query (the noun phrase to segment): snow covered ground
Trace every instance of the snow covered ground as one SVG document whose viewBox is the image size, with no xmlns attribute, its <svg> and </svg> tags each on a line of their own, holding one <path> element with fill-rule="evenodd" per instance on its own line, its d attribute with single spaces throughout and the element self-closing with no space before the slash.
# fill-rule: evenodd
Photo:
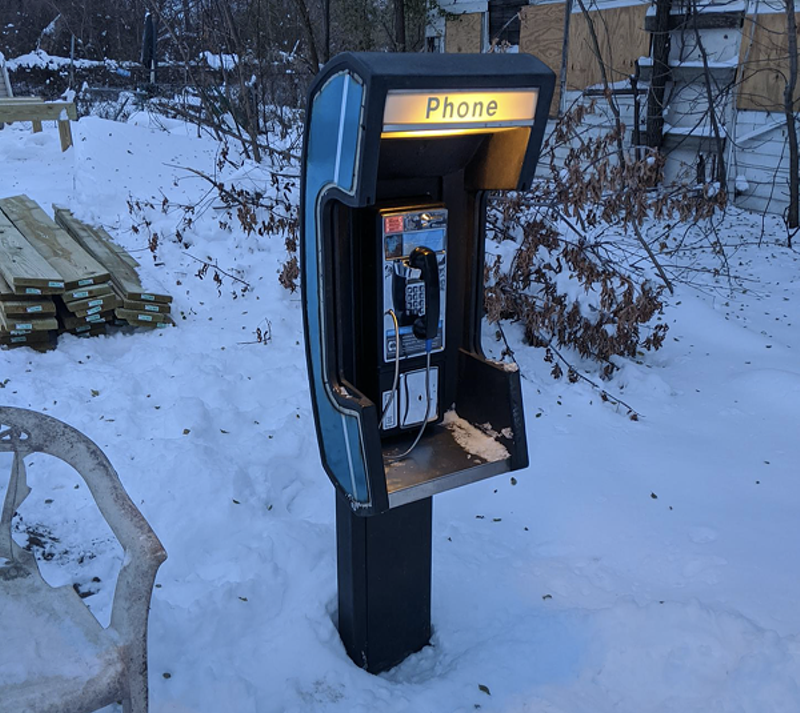
<svg viewBox="0 0 800 713">
<path fill-rule="evenodd" d="M 174 295 L 178 328 L 84 339 L 64 335 L 54 352 L 42 354 L 25 349 L 0 352 L 0 403 L 46 411 L 83 431 L 103 448 L 170 555 L 159 574 L 150 616 L 151 710 L 155 713 L 267 713 L 283 711 L 369 711 L 551 713 L 759 713 L 800 711 L 800 335 L 798 258 L 768 233 L 763 247 L 742 247 L 732 263 L 747 292 L 678 289 L 663 317 L 671 324 L 664 349 L 627 364 L 608 387 L 643 415 L 633 422 L 586 385 L 553 381 L 539 351 L 524 347 L 514 326 L 506 328 L 522 370 L 532 466 L 527 470 L 436 496 L 434 503 L 433 644 L 385 675 L 373 677 L 351 664 L 335 632 L 336 583 L 333 492 L 318 459 L 306 379 L 299 297 L 278 285 L 277 274 L 287 255 L 282 238 L 258 240 L 222 230 L 208 213 L 186 249 L 169 240 L 178 216 L 151 212 L 162 240 L 154 263 L 144 235 L 132 232 L 127 200 L 198 202 L 209 186 L 179 166 L 213 173 L 217 146 L 179 125 L 138 114 L 126 125 L 88 117 L 74 125 L 75 146 L 62 155 L 54 127 L 35 135 L 19 124 L 0 131 L 0 197 L 25 193 L 44 206 L 65 204 L 80 218 L 102 224 L 140 260 L 145 278 L 157 280 Z M 77 583 L 98 593 L 86 599 L 101 620 L 108 617 L 118 551 L 71 474 L 45 474 L 41 459 L 29 469 L 34 489 L 17 522 L 20 543 L 33 531 L 54 556 L 44 570 L 52 583 Z M 217 263 L 254 287 L 244 295 L 224 276 L 221 292 L 192 256 Z M 758 235 L 761 219 L 736 213 L 724 228 L 728 242 Z M 0 676 L 22 663 L 0 649 Z M 237 171 L 239 182 L 264 180 L 255 166 Z M 255 342 L 256 329 L 271 333 L 268 343 Z"/>
</svg>

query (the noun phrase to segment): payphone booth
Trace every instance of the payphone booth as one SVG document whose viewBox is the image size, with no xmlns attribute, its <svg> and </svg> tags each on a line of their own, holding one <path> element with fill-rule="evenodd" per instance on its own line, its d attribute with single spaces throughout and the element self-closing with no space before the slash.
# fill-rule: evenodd
<svg viewBox="0 0 800 713">
<path fill-rule="evenodd" d="M 310 88 L 304 140 L 301 209 L 301 275 L 309 379 L 322 463 L 337 491 L 337 538 L 340 635 L 351 659 L 372 673 L 388 669 L 428 643 L 430 634 L 432 495 L 528 465 L 519 373 L 511 366 L 487 359 L 481 348 L 486 200 L 489 191 L 529 188 L 536 167 L 554 86 L 554 75 L 541 61 L 524 54 L 475 55 L 346 53 L 327 63 Z"/>
</svg>

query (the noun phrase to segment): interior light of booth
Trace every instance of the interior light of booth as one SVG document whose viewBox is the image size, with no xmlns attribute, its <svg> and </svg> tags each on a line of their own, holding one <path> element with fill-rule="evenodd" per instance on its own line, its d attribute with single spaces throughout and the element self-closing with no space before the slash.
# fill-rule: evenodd
<svg viewBox="0 0 800 713">
<path fill-rule="evenodd" d="M 519 127 L 479 127 L 477 128 L 445 129 L 428 129 L 384 130 L 381 134 L 381 139 L 419 138 L 441 137 L 477 134 L 499 133 L 505 131 L 513 131 Z"/>
<path fill-rule="evenodd" d="M 533 125 L 538 97 L 538 89 L 519 90 L 447 91 L 419 91 L 393 90 L 388 93 L 384 111 L 383 134 L 407 131 L 419 132 L 433 130 L 438 132 L 489 129 Z M 441 132 L 434 135 L 446 135 Z"/>
</svg>

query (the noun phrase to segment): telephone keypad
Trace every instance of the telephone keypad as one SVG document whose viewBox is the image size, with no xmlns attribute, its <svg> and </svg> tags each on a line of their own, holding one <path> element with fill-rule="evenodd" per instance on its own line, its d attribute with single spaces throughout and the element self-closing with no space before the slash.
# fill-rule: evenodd
<svg viewBox="0 0 800 713">
<path fill-rule="evenodd" d="M 411 314 L 420 316 L 425 314 L 425 283 L 421 280 L 417 281 L 409 281 L 406 286 L 406 311 Z"/>
</svg>

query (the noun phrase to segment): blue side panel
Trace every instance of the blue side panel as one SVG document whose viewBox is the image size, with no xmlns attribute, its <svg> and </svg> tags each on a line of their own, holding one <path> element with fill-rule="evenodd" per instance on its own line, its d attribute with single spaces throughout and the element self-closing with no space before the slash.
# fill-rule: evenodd
<svg viewBox="0 0 800 713">
<path fill-rule="evenodd" d="M 312 99 L 307 140 L 305 176 L 305 237 L 304 248 L 306 300 L 310 369 L 316 403 L 321 446 L 327 465 L 342 488 L 357 502 L 368 503 L 369 497 L 360 421 L 357 410 L 349 410 L 335 401 L 327 377 L 329 373 L 325 348 L 324 319 L 326 290 L 323 280 L 326 251 L 330 249 L 322 232 L 320 211 L 325 193 L 334 187 L 350 194 L 354 191 L 362 106 L 363 86 L 350 75 L 343 73 L 333 77 Z"/>
<path fill-rule="evenodd" d="M 341 187 L 348 192 L 355 189 L 354 183 L 356 166 L 356 156 L 361 129 L 361 108 L 362 86 L 349 79 L 350 90 L 356 89 L 355 97 L 348 90 L 348 99 L 343 115 L 344 120 L 342 126 L 342 144 L 341 159 L 337 179 Z"/>
</svg>

